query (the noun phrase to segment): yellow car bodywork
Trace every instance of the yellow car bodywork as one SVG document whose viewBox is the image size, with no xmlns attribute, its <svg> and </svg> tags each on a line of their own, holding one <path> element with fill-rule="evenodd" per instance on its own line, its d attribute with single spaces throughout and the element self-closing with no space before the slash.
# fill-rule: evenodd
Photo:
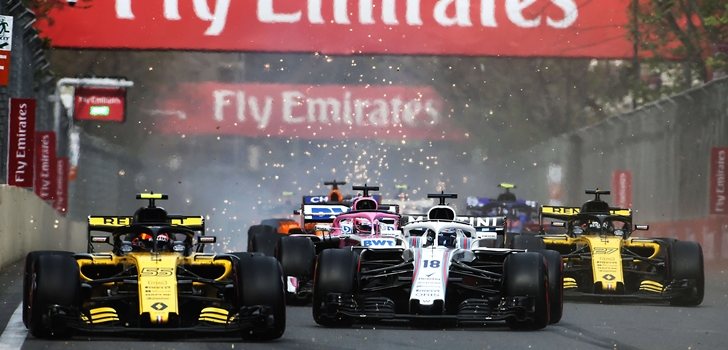
<svg viewBox="0 0 728 350">
<path fill-rule="evenodd" d="M 216 254 L 196 253 L 186 256 L 177 252 L 132 252 L 122 255 L 111 253 L 95 253 L 77 260 L 82 281 L 89 282 L 95 280 L 94 276 L 86 275 L 83 271 L 97 271 L 106 267 L 127 270 L 133 267 L 137 270 L 138 302 L 139 316 L 148 315 L 150 324 L 163 325 L 170 321 L 171 316 L 180 314 L 178 299 L 177 270 L 180 265 L 187 268 L 202 267 L 217 267 L 216 271 L 221 271 L 212 280 L 219 282 L 232 279 L 232 261 L 225 259 L 215 259 Z M 88 216 L 89 237 L 91 231 L 107 231 L 132 224 L 133 216 Z M 86 319 L 86 323 L 99 323 L 119 320 L 114 309 L 109 307 L 93 308 L 90 313 L 91 317 Z M 204 231 L 204 218 L 200 216 L 178 216 L 170 218 L 171 225 Z M 208 307 L 202 310 L 199 320 L 217 323 L 228 323 L 232 321 L 224 309 Z M 96 287 L 91 296 L 103 295 L 107 290 L 119 287 L 123 282 L 110 282 L 102 284 L 103 288 Z M 216 298 L 217 289 L 209 288 L 205 297 Z M 194 281 L 193 286 L 202 288 L 206 284 Z"/>
<path fill-rule="evenodd" d="M 624 263 L 640 264 L 641 260 L 653 259 L 663 254 L 661 245 L 653 240 L 636 238 L 624 238 L 616 236 L 608 236 L 586 235 L 571 237 L 567 235 L 550 235 L 542 237 L 547 248 L 563 252 L 575 251 L 585 247 L 591 252 L 590 259 L 593 280 L 595 284 L 600 283 L 602 292 L 611 293 L 617 292 L 618 285 L 626 283 L 623 269 Z M 631 261 L 625 262 L 622 253 L 623 248 L 639 252 L 643 259 L 632 257 Z M 572 264 L 584 264 L 589 262 L 578 256 L 572 257 L 564 256 L 563 261 L 568 266 Z M 576 282 L 573 278 L 566 276 L 564 282 L 564 289 L 577 288 Z"/>
<path fill-rule="evenodd" d="M 178 266 L 217 266 L 221 272 L 214 280 L 221 281 L 232 278 L 232 261 L 223 259 L 216 259 L 214 254 L 199 253 L 188 256 L 172 252 L 153 253 L 147 252 L 133 252 L 122 256 L 104 253 L 96 254 L 77 260 L 79 267 L 81 280 L 86 282 L 95 280 L 94 277 L 86 275 L 83 271 L 98 271 L 98 267 L 121 267 L 126 270 L 132 267 L 136 268 L 138 276 L 137 285 L 138 285 L 139 311 L 140 315 L 148 314 L 150 324 L 166 324 L 170 319 L 170 315 L 180 315 L 178 301 L 177 270 Z M 123 282 L 108 282 L 92 291 L 92 297 L 104 293 L 109 289 L 118 288 Z M 209 288 L 206 297 L 215 297 L 216 289 Z M 196 282 L 198 287 L 202 287 L 204 284 Z"/>
</svg>

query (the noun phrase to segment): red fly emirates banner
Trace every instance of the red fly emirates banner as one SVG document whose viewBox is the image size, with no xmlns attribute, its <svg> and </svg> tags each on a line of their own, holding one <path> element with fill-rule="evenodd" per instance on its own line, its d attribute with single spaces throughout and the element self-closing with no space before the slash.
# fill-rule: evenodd
<svg viewBox="0 0 728 350">
<path fill-rule="evenodd" d="M 728 147 L 713 147 L 711 153 L 710 178 L 710 194 L 709 198 L 710 202 L 710 214 L 728 215 L 728 183 L 727 179 L 728 169 Z"/>
<path fill-rule="evenodd" d="M 37 132 L 35 143 L 36 148 L 35 153 L 35 180 L 34 185 L 36 194 L 43 200 L 54 200 L 56 195 L 56 182 L 57 184 L 56 173 L 57 168 L 56 159 L 56 141 L 55 132 Z"/>
<path fill-rule="evenodd" d="M 56 191 L 55 197 L 53 203 L 54 208 L 64 215 L 67 211 L 68 205 L 68 185 L 69 163 L 69 159 L 66 157 L 60 157 L 56 159 L 56 168 L 55 172 L 56 176 L 56 183 L 55 187 Z"/>
<path fill-rule="evenodd" d="M 632 208 L 632 175 L 630 170 L 615 170 L 612 174 L 612 188 L 611 192 L 614 206 L 622 208 Z"/>
<path fill-rule="evenodd" d="M 628 17 L 630 0 L 312 0 L 101 0 L 94 0 L 86 6 L 62 7 L 52 12 L 53 24 L 44 23 L 40 29 L 48 36 L 55 47 L 206 50 L 287 52 L 321 52 L 331 54 L 358 54 L 362 53 L 399 54 L 475 55 L 625 58 L 633 56 L 632 45 L 629 41 Z"/>
<path fill-rule="evenodd" d="M 125 119 L 125 113 L 126 89 L 90 87 L 76 87 L 74 94 L 74 119 L 81 120 L 123 122 Z"/>
<path fill-rule="evenodd" d="M 36 103 L 35 99 L 30 99 L 10 98 L 8 140 L 7 171 L 7 184 L 22 187 L 32 187 L 34 178 L 34 150 L 35 128 L 35 111 Z"/>
<path fill-rule="evenodd" d="M 447 114 L 442 99 L 431 87 L 417 86 L 368 86 L 252 84 L 227 84 L 211 83 L 181 84 L 173 95 L 165 98 L 157 112 L 163 120 L 155 123 L 161 132 L 181 134 L 237 135 L 256 137 L 298 137 L 306 139 L 336 139 L 355 138 L 400 139 L 404 138 L 437 140 L 463 137 L 463 133 L 446 127 Z"/>
</svg>

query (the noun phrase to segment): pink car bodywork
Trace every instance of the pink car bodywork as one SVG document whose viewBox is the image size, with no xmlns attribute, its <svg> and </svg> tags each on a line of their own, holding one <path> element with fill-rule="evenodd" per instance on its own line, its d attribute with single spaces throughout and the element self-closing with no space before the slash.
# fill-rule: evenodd
<svg viewBox="0 0 728 350">
<path fill-rule="evenodd" d="M 340 248 L 351 246 L 361 245 L 362 240 L 366 239 L 379 238 L 384 236 L 389 237 L 393 235 L 401 234 L 400 227 L 400 215 L 388 211 L 373 209 L 368 210 L 355 210 L 342 214 L 337 215 L 333 223 L 329 233 L 333 237 L 341 237 L 339 245 Z M 367 196 L 356 200 L 352 207 L 357 208 L 356 202 L 362 200 L 373 200 Z"/>
</svg>

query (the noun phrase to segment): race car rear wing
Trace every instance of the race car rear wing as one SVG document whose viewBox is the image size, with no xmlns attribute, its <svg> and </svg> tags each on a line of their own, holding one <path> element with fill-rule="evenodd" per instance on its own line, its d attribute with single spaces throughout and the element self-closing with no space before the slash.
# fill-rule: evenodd
<svg viewBox="0 0 728 350">
<path fill-rule="evenodd" d="M 543 218 L 550 218 L 560 220 L 567 220 L 571 217 L 575 216 L 581 212 L 581 207 L 553 206 L 548 206 L 544 205 L 540 207 L 539 218 L 539 223 L 543 228 Z M 623 216 L 630 218 L 632 217 L 632 210 L 627 208 L 610 208 L 609 213 L 610 215 Z"/>
<path fill-rule="evenodd" d="M 505 227 L 506 218 L 501 216 L 484 216 L 462 215 L 458 215 L 454 221 L 468 224 L 475 227 Z M 402 215 L 403 223 L 404 224 L 423 221 L 427 220 L 427 214 L 411 213 Z"/>
<path fill-rule="evenodd" d="M 133 216 L 88 216 L 87 220 L 88 224 L 87 229 L 88 252 L 93 252 L 92 242 L 93 244 L 92 231 L 100 232 L 113 233 L 116 228 L 132 225 L 133 221 Z M 203 236 L 205 235 L 205 225 L 204 218 L 199 216 L 168 215 L 169 224 L 176 226 L 183 226 L 191 230 L 198 232 Z"/>
<path fill-rule="evenodd" d="M 500 206 L 505 207 L 524 208 L 529 207 L 527 208 L 537 209 L 539 204 L 535 201 L 527 200 L 505 201 L 499 201 L 493 198 L 469 196 L 466 200 L 466 209 L 473 210 L 487 210 L 494 207 Z"/>
<path fill-rule="evenodd" d="M 88 228 L 89 230 L 110 232 L 117 227 L 121 227 L 131 225 L 132 221 L 132 216 L 88 216 Z"/>
<path fill-rule="evenodd" d="M 395 204 L 381 203 L 383 204 L 379 204 L 379 210 L 381 211 L 385 211 L 390 213 L 399 214 L 400 208 L 399 204 Z"/>
<path fill-rule="evenodd" d="M 560 218 L 567 218 L 580 213 L 582 208 L 578 207 L 556 206 L 550 206 L 542 205 L 540 211 L 541 215 L 545 217 Z M 609 214 L 612 215 L 631 217 L 632 213 L 632 209 L 620 208 L 610 208 Z"/>
<path fill-rule="evenodd" d="M 506 234 L 508 223 L 505 217 L 499 216 L 495 217 L 491 216 L 474 216 L 466 215 L 464 216 L 457 216 L 454 221 L 464 223 L 473 226 L 478 234 L 483 233 L 490 233 L 494 232 L 499 235 Z M 423 221 L 427 220 L 427 214 L 404 214 L 402 216 L 401 227 L 410 223 Z"/>
<path fill-rule="evenodd" d="M 88 216 L 88 226 L 89 230 L 110 232 L 119 227 L 128 226 L 132 224 L 133 218 L 132 216 Z M 184 226 L 192 230 L 204 233 L 204 218 L 200 216 L 169 215 L 168 217 L 170 225 Z"/>
<path fill-rule="evenodd" d="M 192 230 L 199 232 L 203 235 L 205 234 L 205 222 L 204 217 L 200 216 L 190 216 L 174 215 L 170 215 L 169 217 L 171 225 L 183 226 Z"/>
<path fill-rule="evenodd" d="M 303 224 L 310 223 L 332 223 L 337 215 L 348 212 L 350 208 L 348 206 L 340 204 L 304 204 L 301 211 L 299 213 L 302 217 Z"/>
</svg>

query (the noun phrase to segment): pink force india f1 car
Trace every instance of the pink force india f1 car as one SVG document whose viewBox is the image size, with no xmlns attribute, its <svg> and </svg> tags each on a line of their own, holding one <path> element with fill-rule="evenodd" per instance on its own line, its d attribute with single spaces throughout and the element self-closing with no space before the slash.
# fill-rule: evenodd
<svg viewBox="0 0 728 350">
<path fill-rule="evenodd" d="M 393 244 L 394 240 L 387 238 L 398 232 L 401 217 L 397 212 L 397 207 L 393 205 L 380 204 L 375 196 L 371 196 L 370 192 L 379 190 L 378 186 L 353 186 L 353 190 L 363 192 L 362 196 L 354 198 L 349 207 L 341 203 L 319 203 L 303 204 L 301 214 L 308 223 L 315 222 L 314 232 L 304 232 L 291 234 L 280 239 L 276 248 L 276 254 L 283 268 L 287 287 L 288 299 L 293 303 L 306 303 L 310 301 L 312 296 L 313 275 L 316 256 L 326 249 L 354 246 L 364 246 Z"/>
<path fill-rule="evenodd" d="M 480 229 L 459 220 L 453 208 L 444 204 L 446 199 L 458 196 L 444 193 L 428 195 L 440 199 L 440 204 L 430 209 L 425 220 L 410 223 L 397 230 L 378 237 L 376 243 L 345 246 L 340 249 L 326 249 L 318 257 L 313 282 L 313 317 L 319 325 L 337 327 L 359 321 L 411 320 L 416 323 L 437 321 L 480 324 L 503 321 L 512 329 L 539 329 L 560 320 L 562 311 L 562 268 L 561 257 L 556 251 L 544 250 L 539 252 L 502 248 L 492 248 L 492 233 L 504 235 L 506 227 L 505 217 L 495 217 L 482 221 Z"/>
</svg>

